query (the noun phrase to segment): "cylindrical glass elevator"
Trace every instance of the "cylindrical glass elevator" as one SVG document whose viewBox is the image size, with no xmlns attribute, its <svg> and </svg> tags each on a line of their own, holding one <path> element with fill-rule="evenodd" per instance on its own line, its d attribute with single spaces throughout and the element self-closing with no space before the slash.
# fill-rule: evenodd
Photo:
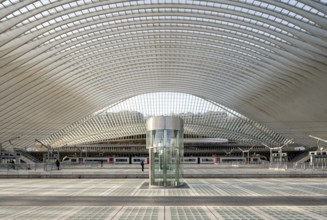
<svg viewBox="0 0 327 220">
<path fill-rule="evenodd" d="M 157 117 L 153 117 L 148 119 L 146 123 L 147 132 L 146 145 L 147 149 L 149 149 L 150 166 L 149 173 L 149 186 L 174 187 L 178 187 L 182 185 L 182 161 L 184 153 L 183 136 L 183 121 L 180 117 L 166 116 L 159 116 Z"/>
</svg>

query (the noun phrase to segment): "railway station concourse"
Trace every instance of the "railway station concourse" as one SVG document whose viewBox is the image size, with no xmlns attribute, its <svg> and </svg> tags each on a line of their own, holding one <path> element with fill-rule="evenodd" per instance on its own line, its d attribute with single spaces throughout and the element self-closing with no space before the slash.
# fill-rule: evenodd
<svg viewBox="0 0 327 220">
<path fill-rule="evenodd" d="M 0 219 L 327 219 L 327 43 L 327 0 L 322 0 L 140 0 L 132 1 L 114 0 L 108 1 L 86 0 L 73 1 L 43 0 L 5 0 L 0 2 Z M 178 188 L 151 188 L 149 182 L 149 167 L 152 163 L 146 144 L 146 120 L 157 116 L 178 117 L 184 123 L 183 134 L 184 153 L 182 159 L 184 184 Z M 140 161 L 145 162 L 145 170 L 141 170 Z"/>
</svg>

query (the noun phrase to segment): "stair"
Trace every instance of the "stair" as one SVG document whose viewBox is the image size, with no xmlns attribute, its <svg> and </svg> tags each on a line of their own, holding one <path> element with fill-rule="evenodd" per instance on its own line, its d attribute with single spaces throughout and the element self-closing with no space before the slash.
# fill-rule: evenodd
<svg viewBox="0 0 327 220">
<path fill-rule="evenodd" d="M 303 163 L 310 159 L 309 151 L 304 151 L 304 152 L 297 156 L 293 158 L 290 162 L 299 163 Z"/>
<path fill-rule="evenodd" d="M 30 164 L 40 163 L 42 161 L 40 161 L 36 158 L 28 153 L 28 152 L 21 149 L 16 148 L 13 150 L 17 153 L 21 153 L 20 154 L 21 161 L 22 159 L 25 163 Z"/>
</svg>

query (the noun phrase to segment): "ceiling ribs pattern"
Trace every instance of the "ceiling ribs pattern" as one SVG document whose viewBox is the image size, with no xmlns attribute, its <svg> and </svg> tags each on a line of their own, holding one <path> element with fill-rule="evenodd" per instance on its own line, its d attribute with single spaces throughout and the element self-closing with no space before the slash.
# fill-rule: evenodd
<svg viewBox="0 0 327 220">
<path fill-rule="evenodd" d="M 152 92 L 176 92 L 190 94 L 221 104 L 250 118 L 259 122 L 287 139 L 293 139 L 300 144 L 311 145 L 315 142 L 308 137 L 308 133 L 327 138 L 326 104 L 320 102 L 327 90 L 322 86 L 326 80 L 326 64 L 327 10 L 326 1 L 294 0 L 259 1 L 251 0 L 226 1 L 154 0 L 130 1 L 94 1 L 90 0 L 70 1 L 44 0 L 38 1 L 7 0 L 0 2 L 0 142 L 5 141 L 14 136 L 20 136 L 19 146 L 32 146 L 35 138 L 43 140 L 99 110 L 131 97 Z M 304 89 L 308 91 L 302 101 L 298 98 Z M 281 143 L 275 140 L 272 144 Z M 211 131 L 209 124 L 207 131 Z"/>
<path fill-rule="evenodd" d="M 163 115 L 170 116 L 180 116 L 184 121 L 184 133 L 203 136 L 210 138 L 220 137 L 230 141 L 246 144 L 255 144 L 268 143 L 273 146 L 278 146 L 284 143 L 291 143 L 291 140 L 287 139 L 259 124 L 231 110 L 216 103 L 209 102 L 200 98 L 186 94 L 176 93 L 152 93 L 133 97 L 97 112 L 55 133 L 43 140 L 43 143 L 48 144 L 53 147 L 58 147 L 66 145 L 72 145 L 104 141 L 117 138 L 142 134 L 146 134 L 146 119 L 150 117 Z"/>
</svg>

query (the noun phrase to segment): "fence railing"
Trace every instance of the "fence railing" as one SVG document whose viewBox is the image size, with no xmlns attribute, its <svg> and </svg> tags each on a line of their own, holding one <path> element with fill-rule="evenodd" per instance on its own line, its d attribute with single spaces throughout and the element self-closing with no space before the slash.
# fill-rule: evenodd
<svg viewBox="0 0 327 220">
<path fill-rule="evenodd" d="M 327 163 L 316 163 L 318 164 L 306 163 L 281 162 L 268 163 L 270 162 L 258 163 L 254 163 L 232 162 L 227 163 L 213 164 L 183 164 L 184 169 L 191 168 L 189 169 L 206 168 L 211 168 L 215 169 L 219 168 L 226 169 L 232 168 L 243 169 L 250 169 L 248 168 L 257 169 L 268 169 L 291 170 L 322 170 L 327 172 Z M 55 163 L 41 163 L 29 164 L 25 163 L 17 164 L 7 163 L 9 164 L 0 164 L 0 171 L 15 171 L 24 170 L 33 172 L 34 171 L 53 171 L 58 169 Z M 96 162 L 87 162 L 82 164 L 66 162 L 60 164 L 60 169 L 78 169 L 101 168 L 112 168 L 116 169 L 123 168 L 139 167 L 139 164 L 112 164 Z"/>
<path fill-rule="evenodd" d="M 12 163 L 3 163 L 5 164 L 0 164 L 0 171 L 6 170 L 9 171 L 11 170 L 16 171 L 20 170 L 33 171 L 39 170 L 47 171 L 58 170 L 58 168 L 55 163 L 35 163 L 31 164 L 25 163 L 18 164 Z M 83 168 L 87 169 L 88 168 L 109 167 L 112 165 L 106 164 L 102 164 L 99 162 L 95 162 L 91 161 L 93 162 L 87 162 L 82 164 L 70 163 L 61 163 L 59 168 L 62 169 L 66 169 Z"/>
<path fill-rule="evenodd" d="M 275 163 L 269 163 L 268 167 L 272 169 L 276 169 L 293 170 L 326 170 L 327 172 L 327 163 L 318 163 L 314 164 L 309 162 L 304 163 L 290 162 L 281 162 L 283 163 L 277 162 L 273 162 Z"/>
<path fill-rule="evenodd" d="M 42 163 L 29 164 L 25 163 L 17 164 L 9 163 L 7 164 L 0 164 L 0 170 L 17 170 L 31 170 L 44 169 L 44 164 Z"/>
</svg>

